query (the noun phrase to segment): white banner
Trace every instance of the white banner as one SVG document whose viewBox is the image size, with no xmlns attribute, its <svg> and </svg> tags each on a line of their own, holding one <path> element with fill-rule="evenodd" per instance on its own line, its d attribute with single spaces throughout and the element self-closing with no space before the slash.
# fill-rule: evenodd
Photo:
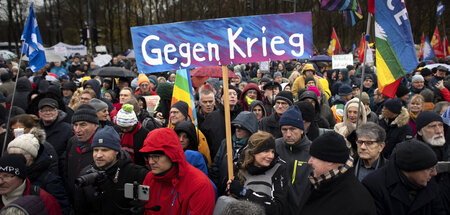
<svg viewBox="0 0 450 215">
<path fill-rule="evenodd" d="M 332 69 L 341 69 L 345 68 L 349 65 L 353 65 L 353 55 L 351 54 L 342 54 L 340 55 L 332 55 Z"/>
</svg>

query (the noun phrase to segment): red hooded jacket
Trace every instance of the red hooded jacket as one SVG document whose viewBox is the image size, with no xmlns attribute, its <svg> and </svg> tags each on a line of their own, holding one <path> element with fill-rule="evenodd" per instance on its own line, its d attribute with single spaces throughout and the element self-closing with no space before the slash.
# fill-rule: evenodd
<svg viewBox="0 0 450 215">
<path fill-rule="evenodd" d="M 144 207 L 149 208 L 155 208 L 155 206 L 160 206 L 159 211 L 146 209 L 145 214 L 158 214 L 171 215 L 169 214 L 194 215 L 198 214 L 205 215 L 212 214 L 214 209 L 215 199 L 215 192 L 211 182 L 205 174 L 188 163 L 177 135 L 171 128 L 160 128 L 150 132 L 144 142 L 144 145 L 140 152 L 145 153 L 156 151 L 162 151 L 170 158 L 173 163 L 172 168 L 163 176 L 156 176 L 150 171 L 142 184 L 150 186 L 149 200 Z"/>
</svg>

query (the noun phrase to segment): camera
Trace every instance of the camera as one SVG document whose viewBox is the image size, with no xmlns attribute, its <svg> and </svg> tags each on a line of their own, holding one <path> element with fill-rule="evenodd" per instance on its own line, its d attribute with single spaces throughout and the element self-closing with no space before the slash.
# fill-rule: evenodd
<svg viewBox="0 0 450 215">
<path fill-rule="evenodd" d="M 97 170 L 92 167 L 90 169 L 85 172 L 87 173 L 83 175 L 76 178 L 75 183 L 76 186 L 83 187 L 85 186 L 97 184 L 101 182 L 106 179 L 107 175 L 106 175 L 105 171 L 103 171 Z"/>
<path fill-rule="evenodd" d="M 450 162 L 448 161 L 439 161 L 436 166 L 437 173 L 446 173 L 446 172 L 450 173 Z"/>
</svg>

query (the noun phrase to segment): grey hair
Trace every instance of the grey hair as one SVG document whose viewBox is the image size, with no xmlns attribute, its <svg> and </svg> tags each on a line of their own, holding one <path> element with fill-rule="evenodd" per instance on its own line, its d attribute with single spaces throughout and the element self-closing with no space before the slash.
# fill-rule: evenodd
<svg viewBox="0 0 450 215">
<path fill-rule="evenodd" d="M 263 207 L 255 203 L 249 201 L 243 200 L 237 200 L 239 201 L 234 201 L 229 203 L 225 208 L 221 215 L 265 215 L 265 211 Z"/>
<path fill-rule="evenodd" d="M 366 137 L 376 139 L 377 142 L 380 143 L 384 142 L 386 138 L 386 133 L 384 129 L 380 126 L 377 124 L 373 122 L 368 122 L 364 124 L 357 128 L 356 133 L 358 138 L 362 137 Z"/>
</svg>

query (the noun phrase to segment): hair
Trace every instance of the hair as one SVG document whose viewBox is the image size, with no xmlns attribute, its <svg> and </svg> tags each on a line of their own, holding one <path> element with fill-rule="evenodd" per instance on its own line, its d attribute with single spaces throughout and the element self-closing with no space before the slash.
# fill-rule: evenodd
<svg viewBox="0 0 450 215">
<path fill-rule="evenodd" d="M 422 95 L 424 98 L 424 102 L 433 102 L 434 98 L 434 94 L 433 91 L 429 90 L 424 90 L 419 94 Z"/>
<path fill-rule="evenodd" d="M 377 144 L 378 143 L 381 143 L 385 141 L 386 137 L 386 133 L 384 129 L 380 126 L 377 124 L 373 122 L 368 122 L 364 124 L 357 128 L 356 133 L 358 138 L 361 137 L 366 137 L 376 139 Z"/>
<path fill-rule="evenodd" d="M 134 92 L 134 90 L 130 87 L 125 87 L 121 89 L 119 93 L 119 95 L 121 91 L 126 90 L 130 91 L 132 95 Z"/>
<path fill-rule="evenodd" d="M 437 113 L 440 114 L 440 113 L 445 106 L 449 106 L 450 104 L 450 102 L 445 101 L 441 101 L 437 103 L 436 103 L 432 111 Z"/>
<path fill-rule="evenodd" d="M 10 125 L 13 125 L 19 122 L 20 123 L 22 123 L 26 128 L 31 129 L 31 128 L 39 126 L 38 121 L 39 123 L 39 119 L 36 115 L 30 114 L 21 114 L 11 118 L 10 123 Z"/>
<path fill-rule="evenodd" d="M 166 78 L 161 76 L 157 78 L 158 83 L 165 82 L 166 82 Z"/>
<path fill-rule="evenodd" d="M 83 94 L 90 94 L 92 98 L 97 98 L 96 94 L 94 90 L 90 88 L 88 88 L 84 89 L 81 93 L 80 96 Z"/>
<path fill-rule="evenodd" d="M 224 209 L 220 215 L 266 215 L 265 211 L 263 207 L 253 202 L 245 200 L 237 200 L 229 203 Z"/>
<path fill-rule="evenodd" d="M 207 85 L 203 85 L 200 89 L 198 95 L 199 95 L 199 99 L 200 101 L 203 95 L 207 95 L 212 94 L 214 97 L 215 95 L 215 94 L 212 88 L 212 86 L 211 88 L 209 84 Z M 205 86 L 209 86 L 209 90 L 208 87 Z M 206 87 L 203 87 L 204 86 Z"/>
<path fill-rule="evenodd" d="M 130 98 L 127 102 L 123 103 L 126 104 L 128 104 L 133 105 L 133 109 L 136 115 L 138 115 L 140 113 L 140 109 L 138 100 L 133 96 L 131 97 Z"/>
<path fill-rule="evenodd" d="M 255 161 L 255 152 L 259 147 L 260 144 L 264 142 L 268 139 L 273 139 L 274 142 L 276 140 L 275 139 L 273 135 L 267 132 L 263 131 L 257 131 L 256 133 L 252 134 L 248 140 L 247 146 L 244 151 L 244 160 L 240 166 L 241 167 L 238 174 L 238 177 L 242 180 L 244 179 L 242 170 L 243 171 L 244 170 L 251 164 Z"/>
<path fill-rule="evenodd" d="M 70 101 L 69 100 L 68 107 L 75 111 L 78 107 L 80 104 L 80 97 L 82 93 L 83 90 L 80 88 L 78 88 L 73 94 Z"/>
<path fill-rule="evenodd" d="M 292 87 L 293 85 L 293 84 L 296 79 L 296 78 L 300 76 L 300 73 L 297 71 L 293 71 L 289 77 L 288 80 L 289 78 L 289 83 L 290 83 Z"/>
<path fill-rule="evenodd" d="M 408 105 L 408 109 L 410 108 L 410 104 L 414 101 L 420 100 L 418 101 L 422 103 L 422 106 L 424 106 L 424 104 L 425 100 L 423 96 L 419 94 L 415 94 L 410 100 Z"/>
</svg>

